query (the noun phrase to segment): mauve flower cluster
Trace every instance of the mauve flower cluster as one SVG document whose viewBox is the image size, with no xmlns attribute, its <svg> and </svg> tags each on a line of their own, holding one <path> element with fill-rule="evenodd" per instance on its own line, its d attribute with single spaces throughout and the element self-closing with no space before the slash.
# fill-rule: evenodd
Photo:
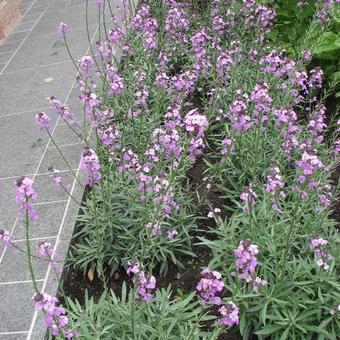
<svg viewBox="0 0 340 340">
<path fill-rule="evenodd" d="M 189 25 L 188 16 L 188 12 L 180 3 L 173 1 L 174 2 L 169 2 L 168 6 L 170 6 L 165 19 L 165 27 L 166 37 L 172 40 L 176 40 L 184 42 L 186 36 L 184 32 L 188 31 Z"/>
<path fill-rule="evenodd" d="M 50 261 L 50 265 L 53 267 L 57 266 L 56 265 L 56 253 L 51 243 L 44 241 L 43 241 L 39 243 L 39 250 L 38 252 L 41 257 L 44 258 L 48 259 Z"/>
<path fill-rule="evenodd" d="M 50 104 L 53 111 L 58 115 L 67 123 L 70 125 L 73 125 L 77 123 L 77 121 L 74 115 L 71 111 L 68 106 L 62 105 L 60 101 L 56 98 L 55 97 L 51 97 L 50 100 Z"/>
<path fill-rule="evenodd" d="M 50 125 L 49 127 L 50 119 L 44 112 L 40 112 L 36 114 L 35 119 L 37 123 L 41 130 L 48 129 L 46 130 L 50 131 Z"/>
<path fill-rule="evenodd" d="M 152 275 L 147 274 L 143 271 L 140 270 L 140 264 L 137 262 L 133 261 L 129 261 L 128 263 L 127 274 L 133 273 L 131 274 L 135 275 L 133 277 L 134 284 L 138 286 L 138 293 L 139 297 L 145 301 L 149 301 L 153 298 L 152 292 L 156 287 L 156 278 Z"/>
<path fill-rule="evenodd" d="M 58 33 L 60 33 L 62 37 L 65 37 L 65 35 L 67 31 L 67 27 L 66 23 L 62 22 L 60 22 L 57 28 Z"/>
<path fill-rule="evenodd" d="M 305 146 L 301 158 L 294 163 L 298 166 L 297 172 L 298 171 L 297 181 L 299 185 L 297 188 L 294 188 L 294 191 L 299 192 L 302 198 L 307 197 L 307 193 L 305 190 L 311 191 L 316 185 L 315 180 L 313 176 L 317 169 L 321 169 L 324 168 L 324 164 L 322 162 L 318 157 L 316 153 L 316 150 L 309 146 Z M 303 185 L 302 190 L 299 186 Z"/>
<path fill-rule="evenodd" d="M 244 203 L 244 204 L 242 207 L 243 212 L 247 214 L 248 212 L 249 214 L 249 207 L 251 206 L 255 206 L 257 198 L 257 194 L 256 193 L 253 189 L 254 189 L 254 184 L 250 182 L 249 186 L 245 187 L 244 192 L 241 193 L 240 198 Z"/>
<path fill-rule="evenodd" d="M 222 292 L 224 288 L 224 284 L 222 280 L 222 277 L 220 273 L 216 271 L 212 271 L 208 268 L 205 268 L 201 273 L 202 278 L 197 285 L 196 288 L 201 297 L 201 302 L 204 306 L 204 304 L 211 304 L 220 305 L 222 299 L 217 295 Z"/>
<path fill-rule="evenodd" d="M 274 49 L 272 49 L 269 54 L 265 55 L 260 58 L 259 63 L 262 67 L 262 71 L 268 73 L 273 73 L 277 77 L 281 77 L 292 74 L 295 69 L 296 64 L 295 61 L 285 56 L 285 51 L 283 50 L 279 52 Z"/>
<path fill-rule="evenodd" d="M 33 180 L 27 177 L 20 177 L 16 182 L 16 202 L 20 205 L 18 213 L 18 217 L 23 217 L 27 213 L 29 219 L 34 220 L 38 219 L 38 215 L 36 211 L 33 207 L 30 201 L 36 199 L 38 195 L 33 188 Z"/>
<path fill-rule="evenodd" d="M 284 184 L 279 167 L 274 167 L 269 170 L 269 174 L 267 177 L 267 182 L 265 185 L 265 190 L 270 193 L 271 193 L 272 197 L 272 208 L 278 212 L 282 213 L 282 211 L 279 206 L 277 200 L 277 195 L 282 198 L 285 198 L 286 196 L 283 190 Z"/>
<path fill-rule="evenodd" d="M 196 158 L 201 154 L 203 149 L 204 149 L 205 145 L 203 138 L 204 137 L 204 133 L 208 125 L 208 121 L 206 116 L 198 113 L 198 109 L 195 109 L 188 112 L 184 118 L 184 122 L 185 130 L 195 135 L 191 140 L 189 148 L 188 147 L 189 159 L 193 162 L 195 162 Z"/>
<path fill-rule="evenodd" d="M 80 334 L 71 330 L 67 328 L 68 322 L 68 317 L 66 316 L 66 312 L 64 308 L 57 305 L 59 302 L 57 298 L 44 293 L 38 293 L 38 292 L 34 294 L 33 299 L 35 302 L 35 307 L 37 311 L 43 311 L 45 316 L 44 315 L 44 320 L 46 325 L 51 331 L 53 336 L 61 336 L 67 339 L 72 339 L 79 336 Z"/>
<path fill-rule="evenodd" d="M 82 76 L 86 78 L 92 73 L 93 69 L 94 62 L 91 56 L 85 55 L 84 56 L 78 59 L 77 62 L 78 68 Z"/>
<path fill-rule="evenodd" d="M 235 138 L 231 137 L 225 137 L 222 141 L 223 149 L 222 147 L 221 154 L 224 155 L 232 155 L 235 151 Z"/>
<path fill-rule="evenodd" d="M 8 246 L 12 238 L 9 231 L 8 231 L 1 229 L 0 230 L 0 242 L 6 247 Z"/>
<path fill-rule="evenodd" d="M 241 279 L 248 283 L 251 282 L 253 283 L 253 291 L 257 292 L 259 286 L 263 286 L 267 285 L 267 281 L 260 278 L 256 276 L 255 270 L 257 265 L 257 256 L 259 252 L 258 245 L 252 244 L 250 240 L 241 240 L 237 249 L 234 250 L 234 254 L 236 258 L 235 264 L 237 269 L 239 272 Z"/>
<path fill-rule="evenodd" d="M 132 24 L 134 28 L 138 31 L 142 32 L 144 41 L 143 45 L 146 50 L 151 50 L 156 48 L 156 36 L 158 25 L 157 20 L 153 17 L 151 17 L 150 10 L 150 5 L 143 4 L 137 12 L 132 20 Z"/>
<path fill-rule="evenodd" d="M 235 325 L 239 325 L 239 310 L 235 303 L 231 301 L 229 301 L 226 305 L 220 306 L 219 311 L 222 316 L 219 320 L 218 318 L 218 323 L 223 326 L 231 327 Z"/>
<path fill-rule="evenodd" d="M 99 164 L 99 159 L 95 151 L 89 147 L 86 147 L 83 152 L 82 155 L 82 168 L 87 172 L 88 178 L 86 183 L 89 187 L 93 187 L 94 184 L 102 178 L 102 176 L 99 170 L 101 169 L 100 162 Z"/>
<path fill-rule="evenodd" d="M 153 162 L 141 162 L 138 155 L 130 149 L 126 150 L 123 150 L 123 157 L 115 160 L 118 162 L 118 172 L 127 172 L 130 178 L 136 180 L 137 188 L 141 194 L 140 197 L 141 200 L 149 199 L 157 206 L 160 214 L 159 218 L 168 218 L 172 211 L 177 211 L 178 206 L 174 198 L 173 190 L 171 185 L 164 174 L 153 176 L 149 175 L 151 170 L 160 159 L 157 154 L 156 150 L 153 147 L 147 150 L 146 154 Z M 161 225 L 156 225 L 156 230 L 152 234 L 153 237 L 160 234 L 160 232 L 155 232 L 161 228 L 157 228 Z"/>
<path fill-rule="evenodd" d="M 334 257 L 325 250 L 328 244 L 328 241 L 322 238 L 313 238 L 310 242 L 309 248 L 315 255 L 317 259 L 317 264 L 319 267 L 323 267 L 324 271 L 329 269 L 329 265 L 328 261 L 331 261 Z"/>
<path fill-rule="evenodd" d="M 231 67 L 234 63 L 231 53 L 223 49 L 217 58 L 216 65 L 216 69 L 218 76 L 225 80 L 231 79 L 230 78 L 229 74 Z"/>
<path fill-rule="evenodd" d="M 340 0 L 335 0 L 337 1 L 331 0 L 318 0 L 317 3 L 320 7 L 319 11 L 317 15 L 317 19 L 319 23 L 324 23 L 330 20 L 330 14 L 332 7 L 332 5 L 336 2 L 340 2 Z"/>
<path fill-rule="evenodd" d="M 271 8 L 263 4 L 256 7 L 256 0 L 243 0 L 243 6 L 240 10 L 240 14 L 246 26 L 247 26 L 251 29 L 257 29 L 256 42 L 263 42 L 265 39 L 265 34 L 270 32 L 273 24 L 273 20 L 274 20 L 276 16 L 276 12 Z"/>
<path fill-rule="evenodd" d="M 318 143 L 321 143 L 324 139 L 323 135 L 322 134 L 327 127 L 327 124 L 325 123 L 326 119 L 326 109 L 324 105 L 318 105 L 312 114 L 307 126 L 308 130 L 308 132 L 311 136 L 314 141 Z"/>
</svg>

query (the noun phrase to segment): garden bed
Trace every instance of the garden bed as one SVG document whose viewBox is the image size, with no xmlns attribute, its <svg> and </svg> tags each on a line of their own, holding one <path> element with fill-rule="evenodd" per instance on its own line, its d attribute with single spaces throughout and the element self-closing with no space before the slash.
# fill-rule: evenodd
<svg viewBox="0 0 340 340">
<path fill-rule="evenodd" d="M 336 271 L 339 213 L 339 118 L 330 94 L 334 87 L 324 89 L 322 69 L 310 67 L 312 40 L 308 35 L 299 46 L 295 60 L 270 41 L 276 16 L 275 8 L 252 1 L 162 1 L 148 0 L 141 3 L 131 16 L 127 11 L 123 26 L 113 19 L 110 28 L 104 25 L 100 40 L 89 55 L 73 61 L 78 70 L 79 99 L 84 107 L 83 117 L 77 120 L 69 109 L 52 97 L 52 107 L 85 144 L 81 165 L 87 176 L 86 190 L 64 270 L 58 298 L 65 309 L 54 299 L 51 313 L 51 297 L 36 291 L 35 301 L 48 317 L 47 324 L 55 337 L 91 339 L 140 339 L 314 339 L 336 339 L 339 326 L 339 288 Z M 331 27 L 329 23 L 335 12 L 335 4 L 316 2 L 310 25 L 319 29 L 321 35 Z M 47 243 L 42 243 L 40 255 L 55 264 L 55 255 Z M 49 133 L 47 114 L 38 113 L 37 123 Z M 51 170 L 55 184 L 68 191 L 68 187 L 56 171 Z M 27 193 L 22 208 L 26 212 L 27 226 L 31 207 L 26 205 L 35 196 Z M 61 22 L 59 29 L 67 45 L 67 26 Z M 116 50 L 122 51 L 121 63 L 116 60 Z M 101 14 L 103 2 L 96 1 Z"/>
</svg>

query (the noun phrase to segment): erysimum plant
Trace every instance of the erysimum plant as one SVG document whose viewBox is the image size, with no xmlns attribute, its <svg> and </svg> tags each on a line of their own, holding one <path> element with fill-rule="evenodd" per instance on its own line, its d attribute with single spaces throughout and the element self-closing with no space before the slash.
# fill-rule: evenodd
<svg viewBox="0 0 340 340">
<path fill-rule="evenodd" d="M 34 283 L 36 308 L 45 314 L 45 321 L 53 336 L 61 338 L 112 339 L 112 334 L 128 339 L 217 339 L 222 334 L 228 336 L 228 329 L 238 327 L 242 338 L 303 339 L 335 339 L 339 328 L 339 286 L 336 275 L 338 238 L 333 213 L 333 206 L 338 194 L 335 172 L 339 164 L 339 121 L 337 115 L 331 119 L 324 102 L 329 93 L 323 90 L 324 72 L 319 68 L 306 68 L 314 51 L 305 50 L 306 43 L 296 46 L 296 60 L 279 46 L 274 48 L 268 39 L 278 14 L 269 1 L 144 1 L 132 12 L 126 11 L 122 26 L 114 16 L 110 2 L 97 0 L 101 35 L 98 43 L 90 48 L 89 54 L 73 61 L 78 73 L 79 100 L 85 110 L 75 113 L 53 96 L 50 101 L 53 110 L 83 142 L 82 168 L 86 175 L 86 185 L 76 176 L 78 184 L 88 189 L 83 203 L 72 196 L 65 179 L 56 169 L 50 169 L 53 183 L 67 192 L 76 203 L 81 203 L 81 213 L 70 257 L 70 265 L 88 272 L 91 279 L 96 273 L 101 282 L 103 294 L 98 301 L 87 295 L 83 305 L 66 296 L 61 285 L 64 307 L 60 305 L 58 299 L 40 291 L 35 281 L 29 238 L 30 220 L 37 218 L 32 202 L 36 197 L 32 181 L 24 177 L 17 182 L 17 199 L 25 225 L 29 269 Z M 192 272 L 187 290 L 156 289 L 160 278 L 168 273 L 180 281 L 182 272 Z M 75 174 L 55 142 L 46 113 L 41 112 L 36 115 L 37 124 L 48 134 L 71 173 Z M 40 257 L 56 265 L 56 249 L 47 243 L 39 245 Z M 333 15 L 335 4 L 331 1 L 318 1 L 316 5 L 322 18 Z M 114 294 L 110 288 L 115 275 L 124 272 L 126 281 Z M 13 245 L 11 233 L 0 230 L 0 240 L 8 246 Z M 309 27 L 309 34 L 317 26 L 325 33 L 329 26 L 318 22 L 317 15 Z M 67 25 L 61 22 L 59 29 L 67 47 Z M 109 28 L 103 15 L 107 7 L 113 17 Z M 117 50 L 122 55 L 121 63 L 117 59 Z M 134 6 L 123 1 L 126 8 Z"/>
</svg>

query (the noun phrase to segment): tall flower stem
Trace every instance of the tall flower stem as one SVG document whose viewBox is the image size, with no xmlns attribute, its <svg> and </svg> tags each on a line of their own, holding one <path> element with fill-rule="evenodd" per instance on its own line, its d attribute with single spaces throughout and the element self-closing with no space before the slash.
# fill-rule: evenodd
<svg viewBox="0 0 340 340">
<path fill-rule="evenodd" d="M 85 13 L 86 27 L 87 37 L 91 54 L 96 65 L 99 73 L 101 74 L 101 77 L 103 81 L 105 80 L 103 76 L 102 71 L 98 64 L 97 60 L 96 60 L 92 45 L 92 40 L 90 36 L 89 25 L 88 12 L 88 8 L 89 0 L 86 0 L 86 8 Z"/>
<path fill-rule="evenodd" d="M 48 128 L 45 128 L 49 137 L 51 140 L 53 144 L 56 148 L 61 157 L 65 164 L 68 168 L 78 183 L 83 189 L 84 187 L 82 183 L 81 183 L 76 174 L 68 162 L 52 136 L 52 135 Z"/>
<path fill-rule="evenodd" d="M 25 232 L 25 237 L 26 245 L 27 253 L 26 251 L 27 256 L 28 266 L 29 271 L 32 281 L 34 289 L 37 293 L 39 292 L 38 290 L 37 283 L 35 277 L 32 261 L 31 251 L 31 247 L 29 237 L 29 218 L 28 209 L 26 209 L 25 214 L 24 220 Z M 28 198 L 26 196 L 26 203 L 28 202 Z"/>
</svg>

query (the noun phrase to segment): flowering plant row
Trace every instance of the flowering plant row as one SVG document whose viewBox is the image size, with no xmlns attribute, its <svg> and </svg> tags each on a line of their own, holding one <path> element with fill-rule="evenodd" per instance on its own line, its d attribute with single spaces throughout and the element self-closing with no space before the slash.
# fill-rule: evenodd
<svg viewBox="0 0 340 340">
<path fill-rule="evenodd" d="M 34 277 L 29 239 L 30 221 L 38 217 L 32 204 L 38 194 L 31 179 L 24 177 L 17 181 L 18 215 L 25 223 L 29 269 L 34 283 L 36 308 L 44 313 L 46 324 L 55 338 L 112 339 L 221 339 L 233 336 L 284 339 L 336 339 L 339 326 L 339 286 L 336 275 L 337 233 L 333 212 L 338 190 L 335 173 L 339 163 L 339 120 L 330 120 L 326 105 L 328 94 L 323 89 L 323 70 L 307 68 L 312 54 L 302 45 L 298 60 L 289 59 L 283 50 L 273 49 L 267 39 L 277 14 L 265 1 L 246 0 L 240 1 L 217 0 L 205 1 L 149 0 L 136 7 L 124 0 L 125 12 L 121 20 L 113 14 L 110 0 L 87 1 L 86 8 L 97 5 L 99 16 L 99 42 L 90 48 L 91 53 L 73 61 L 78 73 L 79 100 L 84 109 L 82 113 L 73 112 L 53 96 L 50 100 L 51 108 L 80 139 L 84 146 L 81 165 L 87 177 L 85 186 L 89 189 L 83 202 L 78 202 L 69 189 L 69 184 L 57 169 L 50 169 L 52 183 L 65 190 L 80 207 L 79 222 L 69 259 L 70 266 L 89 273 L 90 282 L 96 276 L 101 283 L 102 293 L 99 299 L 86 295 L 83 304 L 67 294 L 67 281 L 60 285 L 63 307 L 56 298 L 38 290 Z M 59 280 L 57 251 L 48 242 L 39 244 L 39 258 L 49 261 Z M 327 0 L 318 13 L 324 19 L 312 23 L 322 31 L 329 12 L 338 5 Z M 54 140 L 48 115 L 40 111 L 36 116 L 37 125 Z M 0 240 L 8 246 L 13 245 L 11 233 L 1 230 Z M 67 45 L 68 25 L 61 22 L 58 30 Z M 175 277 L 185 277 L 190 272 L 190 279 L 175 288 Z M 122 276 L 126 280 L 113 292 L 116 277 Z M 84 185 L 61 155 L 80 186 Z M 110 28 L 106 12 L 111 12 Z"/>
</svg>

